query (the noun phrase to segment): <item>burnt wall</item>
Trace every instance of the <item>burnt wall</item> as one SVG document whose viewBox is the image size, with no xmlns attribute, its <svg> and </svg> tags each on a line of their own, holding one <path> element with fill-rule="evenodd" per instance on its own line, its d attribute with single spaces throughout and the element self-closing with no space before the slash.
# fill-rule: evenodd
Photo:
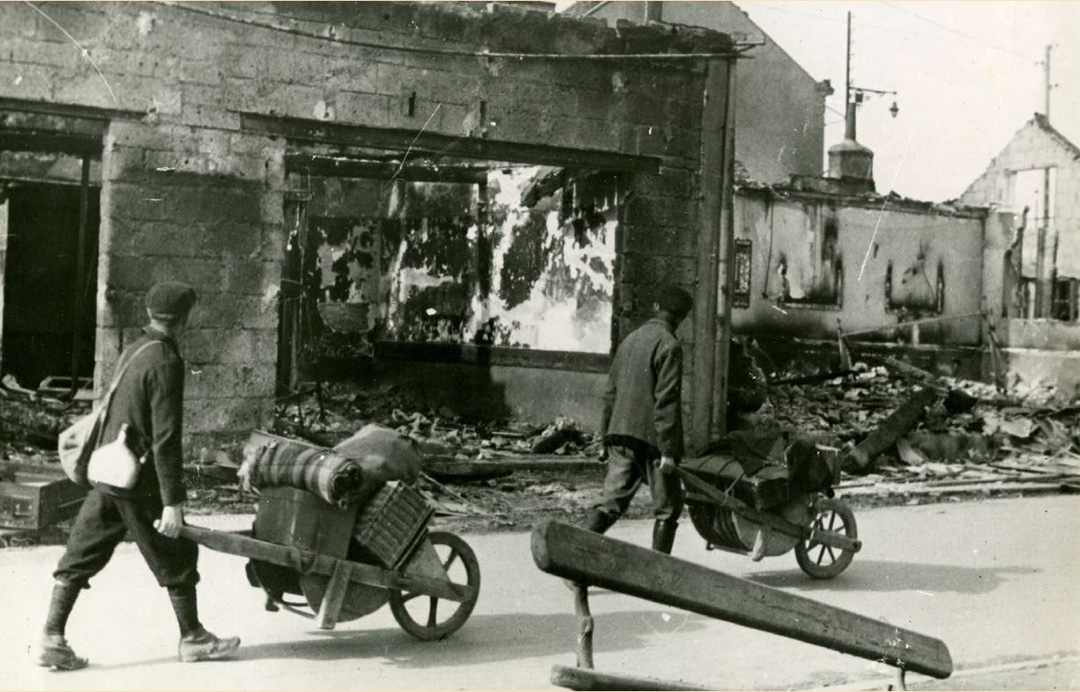
<svg viewBox="0 0 1080 692">
<path fill-rule="evenodd" d="M 189 431 L 242 432 L 268 414 L 273 390 L 277 296 L 284 246 L 285 152 L 292 143 L 252 125 L 250 113 L 270 122 L 335 123 L 412 134 L 419 132 L 597 152 L 655 156 L 662 163 L 659 175 L 635 174 L 630 191 L 636 196 L 623 211 L 623 283 L 614 290 L 619 338 L 648 312 L 654 285 L 669 279 L 692 286 L 701 190 L 695 172 L 699 165 L 706 65 L 700 61 L 565 61 L 476 56 L 478 50 L 538 53 L 632 53 L 730 50 L 727 36 L 691 29 L 624 27 L 617 32 L 606 25 L 538 14 L 399 3 L 200 3 L 165 5 L 113 3 L 40 3 L 51 22 L 25 3 L 1 3 L 0 8 L 0 97 L 24 104 L 92 109 L 110 118 L 101 166 L 102 208 L 97 347 L 97 384 L 107 381 L 118 353 L 145 320 L 139 305 L 141 292 L 157 279 L 176 278 L 194 283 L 203 295 L 186 348 L 193 372 L 189 379 Z M 424 48 L 466 51 L 460 55 L 415 52 Z M 87 50 L 85 56 L 55 24 L 59 24 Z"/>
</svg>

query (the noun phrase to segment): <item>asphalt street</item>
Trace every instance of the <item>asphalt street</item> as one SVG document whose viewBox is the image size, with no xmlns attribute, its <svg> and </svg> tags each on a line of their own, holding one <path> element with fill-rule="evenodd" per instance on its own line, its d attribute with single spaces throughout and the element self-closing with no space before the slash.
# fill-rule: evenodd
<svg viewBox="0 0 1080 692">
<path fill-rule="evenodd" d="M 483 572 L 482 592 L 475 613 L 462 630 L 442 642 L 417 642 L 398 628 L 387 608 L 330 632 L 318 631 L 310 621 L 285 612 L 265 612 L 261 593 L 247 585 L 242 558 L 202 550 L 201 612 L 207 627 L 221 634 L 239 634 L 245 642 L 236 661 L 181 665 L 174 657 L 178 634 L 165 592 L 157 587 L 134 546 L 126 543 L 80 601 L 67 631 L 70 642 L 92 667 L 75 673 L 56 673 L 33 666 L 29 655 L 43 621 L 60 546 L 0 550 L 0 612 L 4 621 L 0 655 L 6 664 L 1 689 L 146 689 L 281 690 L 304 689 L 548 689 L 552 665 L 573 665 L 576 629 L 570 592 L 533 566 L 527 533 L 464 536 L 477 552 Z M 687 520 L 680 529 L 674 554 L 723 571 L 940 638 L 949 646 L 958 671 L 946 682 L 910 675 L 907 683 L 921 689 L 1080 689 L 1080 538 L 1080 497 L 1060 496 L 872 509 L 856 512 L 864 548 L 847 572 L 832 581 L 811 581 L 797 567 L 793 553 L 753 563 L 747 557 L 707 550 Z M 699 683 L 718 689 L 883 689 L 893 673 L 879 664 L 606 591 L 596 591 L 594 597 L 596 668 L 617 673 Z M 611 536 L 647 545 L 652 524 L 638 521 L 617 524 Z"/>
</svg>

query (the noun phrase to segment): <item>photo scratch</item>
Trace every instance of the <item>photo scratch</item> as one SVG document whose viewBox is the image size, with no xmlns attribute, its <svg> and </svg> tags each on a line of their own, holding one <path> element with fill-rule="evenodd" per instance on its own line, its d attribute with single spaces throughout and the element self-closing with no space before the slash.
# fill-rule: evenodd
<svg viewBox="0 0 1080 692">
<path fill-rule="evenodd" d="M 106 88 L 110 97 L 114 103 L 119 104 L 119 100 L 111 86 L 96 61 L 90 56 L 89 51 L 62 26 L 33 3 L 28 0 L 21 0 L 48 21 L 60 31 L 79 49 L 81 56 L 89 62 Z"/>
</svg>

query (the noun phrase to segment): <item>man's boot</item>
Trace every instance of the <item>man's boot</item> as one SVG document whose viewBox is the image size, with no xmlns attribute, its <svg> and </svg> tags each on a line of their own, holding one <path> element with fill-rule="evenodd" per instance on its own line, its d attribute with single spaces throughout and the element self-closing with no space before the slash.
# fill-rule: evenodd
<svg viewBox="0 0 1080 692">
<path fill-rule="evenodd" d="M 678 524 L 677 520 L 656 520 L 654 526 L 652 544 L 652 549 L 656 551 L 670 555 L 673 545 Z"/>
<path fill-rule="evenodd" d="M 238 648 L 240 644 L 240 637 L 219 638 L 202 627 L 197 631 L 183 636 L 180 641 L 178 650 L 179 660 L 183 662 L 193 662 L 224 659 L 232 655 Z"/>
<path fill-rule="evenodd" d="M 194 586 L 170 587 L 169 595 L 181 632 L 181 637 L 178 648 L 179 659 L 183 662 L 194 662 L 227 658 L 235 652 L 241 643 L 239 637 L 218 638 L 203 627 L 198 618 L 197 594 Z"/>
<path fill-rule="evenodd" d="M 77 656 L 65 639 L 66 623 L 81 590 L 80 586 L 58 581 L 54 586 L 44 632 L 38 654 L 38 665 L 66 671 L 77 670 L 88 666 L 88 660 Z"/>
<path fill-rule="evenodd" d="M 88 659 L 77 656 L 65 639 L 64 635 L 50 634 L 44 634 L 41 643 L 37 661 L 38 665 L 62 671 L 71 671 L 85 668 L 88 664 Z"/>
</svg>

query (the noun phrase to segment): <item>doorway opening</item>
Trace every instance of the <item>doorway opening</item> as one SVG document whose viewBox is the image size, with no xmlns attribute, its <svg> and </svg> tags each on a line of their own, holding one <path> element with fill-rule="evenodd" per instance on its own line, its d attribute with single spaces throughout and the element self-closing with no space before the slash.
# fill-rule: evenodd
<svg viewBox="0 0 1080 692">
<path fill-rule="evenodd" d="M 0 348 L 3 375 L 13 377 L 21 386 L 31 389 L 90 390 L 95 364 L 95 343 L 98 235 L 100 216 L 100 188 L 95 186 L 16 180 L 0 178 L 0 277 L 2 321 Z"/>
</svg>

